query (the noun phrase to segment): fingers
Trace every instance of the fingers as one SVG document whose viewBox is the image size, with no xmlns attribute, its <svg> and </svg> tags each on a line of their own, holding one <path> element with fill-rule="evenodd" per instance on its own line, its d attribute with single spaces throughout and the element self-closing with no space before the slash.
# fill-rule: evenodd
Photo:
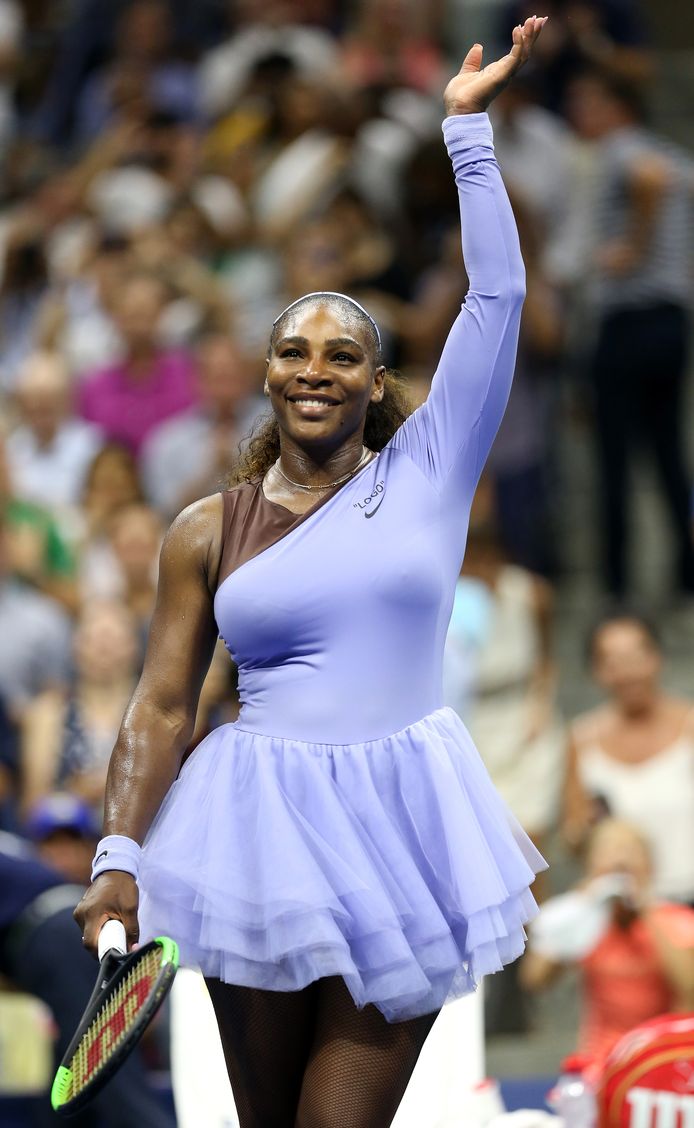
<svg viewBox="0 0 694 1128">
<path fill-rule="evenodd" d="M 512 34 L 513 45 L 510 54 L 513 58 L 517 68 L 527 61 L 531 53 L 534 44 L 541 32 L 547 21 L 547 16 L 541 17 L 533 16 L 527 18 L 523 24 L 515 27 Z"/>
<path fill-rule="evenodd" d="M 92 883 L 75 910 L 73 915 L 82 932 L 82 944 L 92 954 L 96 956 L 99 932 L 107 919 L 120 919 L 126 930 L 128 950 L 137 942 L 139 934 L 137 915 L 138 896 L 136 883 L 130 875 L 119 871 L 106 871 Z"/>
<path fill-rule="evenodd" d="M 83 914 L 78 915 L 77 909 L 74 915 L 79 924 L 82 918 L 82 943 L 85 948 L 92 956 L 96 957 L 98 949 L 98 937 L 102 927 L 111 917 L 107 914 L 103 914 L 99 917 L 87 916 Z"/>
<path fill-rule="evenodd" d="M 466 74 L 477 72 L 481 69 L 483 53 L 483 48 L 481 44 L 477 43 L 471 47 L 466 56 L 459 73 Z"/>
</svg>

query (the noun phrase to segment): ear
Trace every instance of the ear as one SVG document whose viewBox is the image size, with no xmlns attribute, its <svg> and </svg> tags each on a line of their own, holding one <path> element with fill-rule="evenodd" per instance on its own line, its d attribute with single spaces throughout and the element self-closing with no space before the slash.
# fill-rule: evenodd
<svg viewBox="0 0 694 1128">
<path fill-rule="evenodd" d="M 386 372 L 386 367 L 381 365 L 375 370 L 374 377 L 374 382 L 372 392 L 370 399 L 370 403 L 379 403 L 383 400 L 384 392 L 384 384 Z"/>
</svg>

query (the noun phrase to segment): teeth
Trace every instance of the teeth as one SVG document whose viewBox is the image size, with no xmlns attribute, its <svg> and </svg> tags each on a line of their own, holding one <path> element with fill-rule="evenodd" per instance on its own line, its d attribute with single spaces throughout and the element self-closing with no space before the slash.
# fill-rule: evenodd
<svg viewBox="0 0 694 1128">
<path fill-rule="evenodd" d="M 322 406 L 330 402 L 328 401 L 319 399 L 301 398 L 296 398 L 292 401 L 298 404 L 302 404 L 312 406 Z"/>
</svg>

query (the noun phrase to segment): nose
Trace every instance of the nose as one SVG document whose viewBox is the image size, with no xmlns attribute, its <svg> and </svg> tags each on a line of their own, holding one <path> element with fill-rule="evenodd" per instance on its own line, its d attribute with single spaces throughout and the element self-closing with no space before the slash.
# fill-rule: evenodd
<svg viewBox="0 0 694 1128">
<path fill-rule="evenodd" d="M 330 385 L 332 381 L 325 371 L 322 359 L 319 354 L 314 356 L 308 356 L 302 372 L 298 377 L 298 382 L 306 384 L 311 387 L 316 388 L 320 386 Z"/>
</svg>

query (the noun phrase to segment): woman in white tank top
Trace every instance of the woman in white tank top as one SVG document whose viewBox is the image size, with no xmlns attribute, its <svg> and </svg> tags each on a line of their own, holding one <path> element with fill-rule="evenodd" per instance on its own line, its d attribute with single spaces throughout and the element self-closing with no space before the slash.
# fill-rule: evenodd
<svg viewBox="0 0 694 1128">
<path fill-rule="evenodd" d="M 654 629 L 638 616 L 626 614 L 605 619 L 593 632 L 589 646 L 594 677 L 608 698 L 602 706 L 577 718 L 572 725 L 564 800 L 563 830 L 572 847 L 581 845 L 590 826 L 606 811 L 637 826 L 651 845 L 655 872 L 654 889 L 659 898 L 694 903 L 694 704 L 666 695 L 660 684 L 662 653 Z"/>
</svg>

